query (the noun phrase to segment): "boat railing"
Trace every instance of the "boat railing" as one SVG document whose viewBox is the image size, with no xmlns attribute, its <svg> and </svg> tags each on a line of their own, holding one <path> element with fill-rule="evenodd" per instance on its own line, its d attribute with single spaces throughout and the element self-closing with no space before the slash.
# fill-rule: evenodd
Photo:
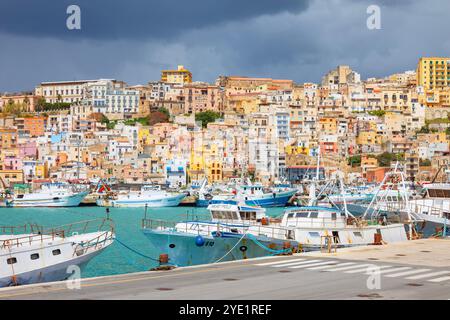
<svg viewBox="0 0 450 320">
<path fill-rule="evenodd" d="M 162 220 L 154 219 L 142 219 L 142 228 L 147 229 L 158 229 L 173 228 L 176 226 L 177 222 L 173 221 Z"/>
<path fill-rule="evenodd" d="M 444 216 L 445 213 L 447 213 L 444 209 L 443 202 L 440 203 L 440 206 L 437 204 L 432 205 L 432 206 L 424 204 L 416 203 L 412 202 L 410 205 L 411 208 L 410 208 L 413 214 L 423 214 L 440 217 Z"/>
<path fill-rule="evenodd" d="M 178 224 L 177 231 L 196 232 L 202 235 L 213 235 L 213 232 L 220 233 L 243 233 L 238 231 L 239 229 L 251 232 L 253 234 L 262 235 L 274 238 L 282 232 L 286 233 L 292 230 L 292 227 L 283 226 L 276 224 L 269 224 L 265 225 L 257 222 L 257 221 L 228 220 L 212 221 L 196 221 L 183 221 L 179 222 L 151 219 L 142 219 L 142 228 L 156 230 L 161 230 L 174 229 Z"/>
<path fill-rule="evenodd" d="M 102 219 L 88 220 L 69 224 L 49 229 L 44 229 L 35 225 L 30 225 L 27 230 L 26 226 L 19 226 L 18 228 L 26 233 L 21 237 L 21 233 L 15 233 L 19 236 L 6 239 L 0 241 L 0 249 L 19 247 L 25 245 L 31 245 L 48 241 L 60 240 L 77 234 L 91 232 L 98 232 L 100 231 L 112 233 L 114 232 L 114 225 L 111 219 L 104 218 Z M 8 229 L 12 227 L 4 227 Z"/>
<path fill-rule="evenodd" d="M 43 227 L 36 224 L 32 224 L 30 223 L 20 226 L 0 226 L 0 234 L 3 235 L 13 235 L 22 234 L 33 233 L 42 232 Z"/>
<path fill-rule="evenodd" d="M 112 229 L 102 232 L 101 234 L 94 238 L 88 241 L 80 243 L 78 243 L 74 250 L 73 256 L 77 255 L 78 256 L 87 253 L 90 249 L 94 249 L 90 251 L 94 251 L 103 247 L 107 244 L 108 241 L 112 241 L 114 238 L 114 230 L 112 227 Z"/>
</svg>

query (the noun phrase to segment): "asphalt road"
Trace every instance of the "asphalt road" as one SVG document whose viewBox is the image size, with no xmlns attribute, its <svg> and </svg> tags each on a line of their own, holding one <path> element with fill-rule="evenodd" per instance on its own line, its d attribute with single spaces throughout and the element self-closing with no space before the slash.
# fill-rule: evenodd
<svg viewBox="0 0 450 320">
<path fill-rule="evenodd" d="M 169 271 L 155 271 L 82 280 L 80 289 L 68 289 L 66 282 L 62 282 L 0 289 L 0 299 L 209 299 L 256 299 L 260 300 L 293 299 L 443 299 L 450 300 L 450 268 L 426 267 L 422 265 L 401 264 L 397 263 L 377 261 L 336 259 L 332 257 L 284 256 L 177 269 Z M 372 266 L 380 267 L 380 276 Z"/>
</svg>

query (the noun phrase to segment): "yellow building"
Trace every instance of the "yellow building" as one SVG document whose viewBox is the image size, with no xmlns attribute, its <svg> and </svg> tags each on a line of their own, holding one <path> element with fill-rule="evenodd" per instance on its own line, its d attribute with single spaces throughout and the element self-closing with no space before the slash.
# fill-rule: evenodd
<svg viewBox="0 0 450 320">
<path fill-rule="evenodd" d="M 24 181 L 24 177 L 23 170 L 0 170 L 0 179 L 3 183 L 0 183 L 0 189 L 3 187 L 9 187 L 16 183 L 23 183 Z M 2 184 L 4 183 L 5 185 Z"/>
<path fill-rule="evenodd" d="M 221 182 L 223 178 L 223 165 L 221 162 L 217 161 L 213 161 L 209 163 L 208 162 L 207 168 L 208 166 L 207 174 L 208 172 L 208 181 L 213 182 Z"/>
<path fill-rule="evenodd" d="M 177 70 L 162 70 L 161 75 L 161 81 L 164 82 L 168 83 L 181 84 L 192 83 L 192 74 L 189 70 L 185 69 L 183 65 L 178 65 L 178 66 Z"/>
<path fill-rule="evenodd" d="M 337 124 L 338 122 L 336 118 L 332 118 L 327 117 L 319 119 L 319 129 L 322 133 L 329 134 L 336 134 L 337 132 Z"/>
<path fill-rule="evenodd" d="M 300 154 L 305 155 L 309 155 L 310 151 L 311 150 L 307 147 L 303 146 L 286 146 L 285 151 L 287 155 L 298 155 Z"/>
<path fill-rule="evenodd" d="M 48 172 L 48 166 L 46 161 L 44 164 L 42 164 L 36 165 L 35 170 L 35 174 L 36 178 L 40 179 L 44 179 L 49 177 Z"/>
<path fill-rule="evenodd" d="M 366 145 L 381 144 L 382 142 L 382 137 L 375 132 L 373 131 L 360 131 L 356 139 L 356 144 L 361 145 Z"/>
<path fill-rule="evenodd" d="M 421 57 L 419 61 L 417 69 L 417 82 L 418 86 L 422 86 L 425 90 L 442 89 L 449 86 L 450 82 L 450 58 L 442 57 Z"/>
</svg>

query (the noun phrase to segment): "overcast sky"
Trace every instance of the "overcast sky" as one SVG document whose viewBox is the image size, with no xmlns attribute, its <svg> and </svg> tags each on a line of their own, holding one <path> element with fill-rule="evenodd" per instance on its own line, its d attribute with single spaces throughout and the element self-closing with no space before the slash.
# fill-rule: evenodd
<svg viewBox="0 0 450 320">
<path fill-rule="evenodd" d="M 0 0 L 0 92 L 30 90 L 43 81 L 107 78 L 124 80 L 132 85 L 160 79 L 160 69 L 175 68 L 179 63 L 191 70 L 195 81 L 213 81 L 220 75 L 237 75 L 293 79 L 297 82 L 319 82 L 323 74 L 340 64 L 348 64 L 364 78 L 415 69 L 419 56 L 450 55 L 450 18 L 450 1 L 442 0 L 210 0 Z M 81 30 L 68 30 L 66 26 L 66 8 L 75 3 L 81 8 Z M 370 30 L 366 27 L 367 7 L 374 3 L 381 7 L 381 30 Z"/>
</svg>

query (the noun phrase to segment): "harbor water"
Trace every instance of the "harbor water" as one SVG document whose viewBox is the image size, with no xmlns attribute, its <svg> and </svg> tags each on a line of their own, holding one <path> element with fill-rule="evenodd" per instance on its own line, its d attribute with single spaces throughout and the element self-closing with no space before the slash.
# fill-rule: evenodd
<svg viewBox="0 0 450 320">
<path fill-rule="evenodd" d="M 114 221 L 117 240 L 99 255 L 92 259 L 82 273 L 82 278 L 146 271 L 157 266 L 157 262 L 137 254 L 124 247 L 119 241 L 147 257 L 158 259 L 158 253 L 141 231 L 141 220 L 144 216 L 145 208 L 110 208 L 110 218 Z M 105 208 L 92 206 L 83 206 L 70 208 L 0 208 L 0 226 L 14 226 L 32 223 L 49 228 L 81 221 L 107 217 Z M 206 208 L 182 207 L 169 207 L 165 208 L 147 208 L 147 218 L 171 221 L 179 221 L 189 219 L 208 219 L 209 215 Z M 269 208 L 265 214 L 272 216 L 277 216 L 283 213 L 284 208 Z"/>
</svg>

